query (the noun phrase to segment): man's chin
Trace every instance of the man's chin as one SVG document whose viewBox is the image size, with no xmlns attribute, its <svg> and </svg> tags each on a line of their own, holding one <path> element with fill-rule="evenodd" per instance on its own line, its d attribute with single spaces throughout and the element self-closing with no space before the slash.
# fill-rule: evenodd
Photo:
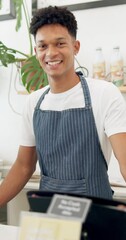
<svg viewBox="0 0 126 240">
<path fill-rule="evenodd" d="M 54 72 L 50 71 L 52 72 L 46 72 L 49 77 L 51 77 L 56 78 L 61 76 L 61 72 Z"/>
</svg>

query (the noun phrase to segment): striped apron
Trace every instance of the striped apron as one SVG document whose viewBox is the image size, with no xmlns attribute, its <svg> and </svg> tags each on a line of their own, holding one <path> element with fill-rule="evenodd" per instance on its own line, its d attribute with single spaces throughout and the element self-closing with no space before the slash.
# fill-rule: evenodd
<svg viewBox="0 0 126 240">
<path fill-rule="evenodd" d="M 33 117 L 33 121 L 34 131 L 36 142 L 36 147 L 41 171 L 40 190 L 48 191 L 72 193 L 111 199 L 112 197 L 112 191 L 109 182 L 107 172 L 107 165 L 101 149 L 94 118 L 88 86 L 81 72 L 78 72 L 82 86 L 85 102 L 85 108 L 74 108 L 61 111 L 41 110 L 40 107 L 45 95 L 49 90 L 48 88 L 42 95 L 36 105 Z"/>
</svg>

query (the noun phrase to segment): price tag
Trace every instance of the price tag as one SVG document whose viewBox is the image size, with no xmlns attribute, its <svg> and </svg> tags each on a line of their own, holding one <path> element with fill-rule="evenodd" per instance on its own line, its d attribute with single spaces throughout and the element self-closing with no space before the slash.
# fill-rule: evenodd
<svg viewBox="0 0 126 240">
<path fill-rule="evenodd" d="M 86 218 L 92 202 L 90 199 L 75 197 L 73 197 L 65 195 L 61 195 L 55 194 L 53 197 L 50 205 L 47 212 L 52 215 L 78 220 L 82 222 L 85 222 Z"/>
</svg>

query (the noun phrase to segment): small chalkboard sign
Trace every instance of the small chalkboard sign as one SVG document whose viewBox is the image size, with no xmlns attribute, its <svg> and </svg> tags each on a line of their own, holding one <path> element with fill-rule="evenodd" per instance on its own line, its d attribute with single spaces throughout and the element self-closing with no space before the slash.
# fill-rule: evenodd
<svg viewBox="0 0 126 240">
<path fill-rule="evenodd" d="M 55 194 L 54 195 L 52 199 L 48 209 L 47 212 L 48 213 L 54 216 L 54 215 L 57 216 L 67 218 L 74 219 L 78 220 L 82 222 L 85 222 L 86 218 L 92 202 L 92 200 L 83 198 L 84 199 L 77 197 L 72 197 L 67 195 L 63 195 Z"/>
</svg>

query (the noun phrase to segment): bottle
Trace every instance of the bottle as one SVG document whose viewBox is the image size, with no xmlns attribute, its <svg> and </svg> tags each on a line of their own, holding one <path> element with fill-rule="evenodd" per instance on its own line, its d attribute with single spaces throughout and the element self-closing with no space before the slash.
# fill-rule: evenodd
<svg viewBox="0 0 126 240">
<path fill-rule="evenodd" d="M 110 66 L 111 82 L 112 82 L 118 87 L 123 85 L 124 84 L 124 80 L 123 65 L 123 60 L 120 52 L 120 48 L 121 47 L 117 46 L 113 48 L 113 50 L 110 61 Z"/>
<path fill-rule="evenodd" d="M 103 56 L 102 49 L 103 48 L 98 47 L 100 48 L 96 48 L 95 56 L 93 66 L 93 78 L 101 79 L 105 79 L 106 71 L 105 61 Z"/>
</svg>

